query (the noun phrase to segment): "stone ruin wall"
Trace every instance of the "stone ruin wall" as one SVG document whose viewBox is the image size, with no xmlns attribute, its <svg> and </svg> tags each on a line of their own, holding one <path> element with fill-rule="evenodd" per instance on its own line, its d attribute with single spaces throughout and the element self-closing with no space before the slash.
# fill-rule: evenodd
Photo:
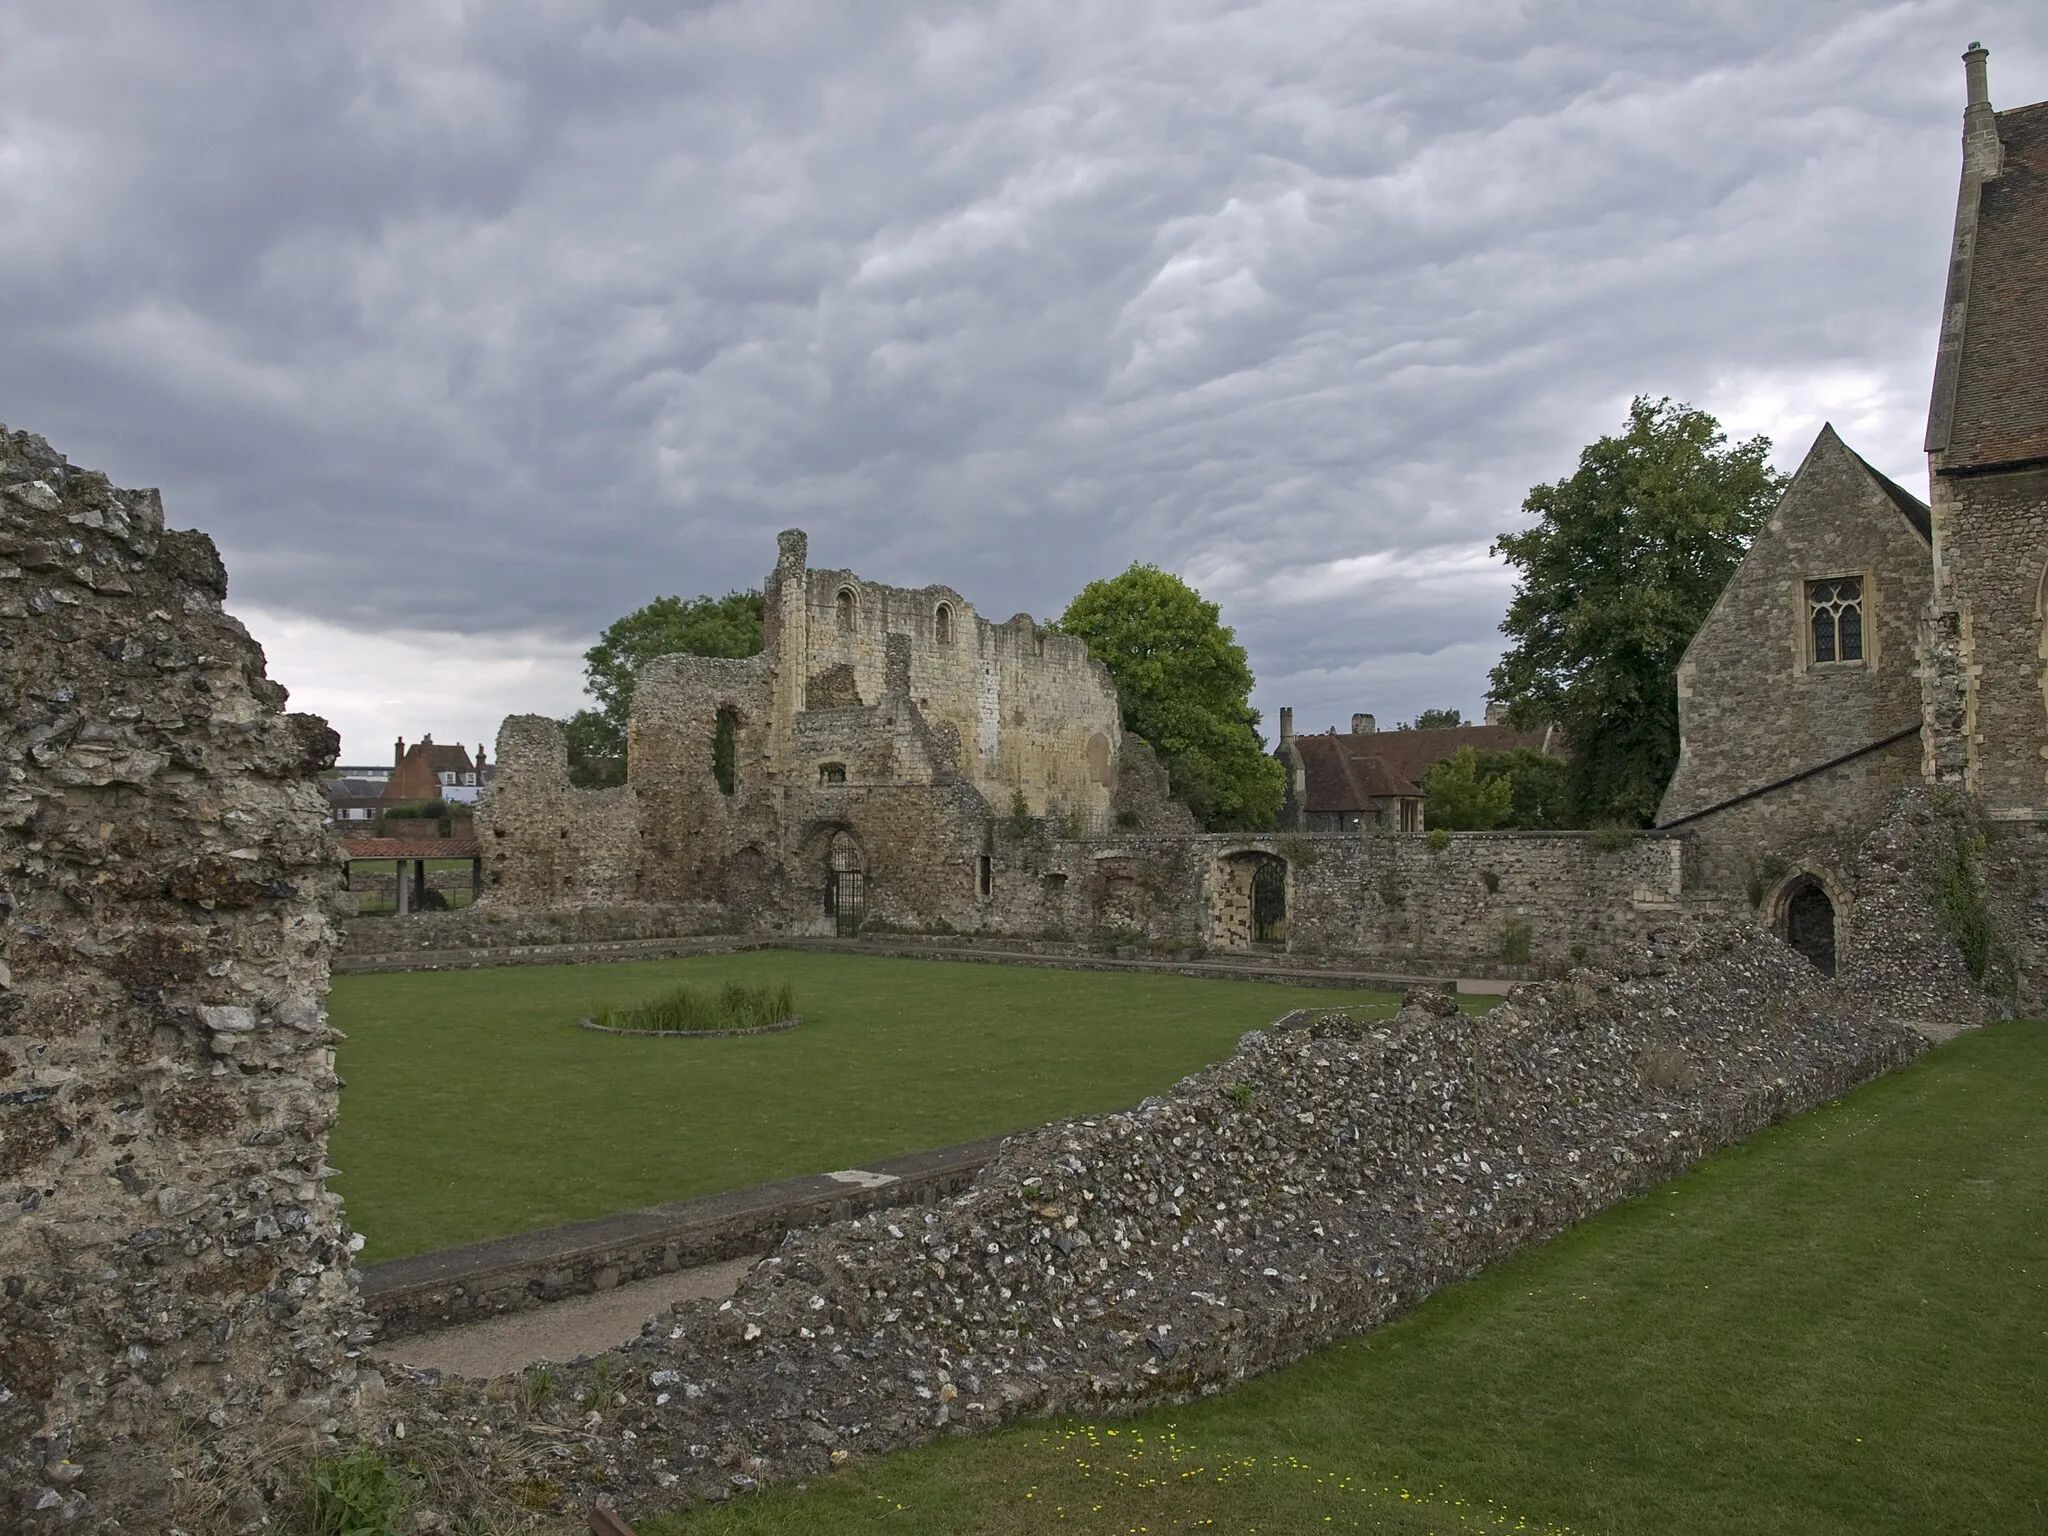
<svg viewBox="0 0 2048 1536">
<path fill-rule="evenodd" d="M 1956 479 L 1935 471 L 1931 502 L 1944 567 L 1934 620 L 1935 666 L 1929 670 L 1930 709 L 1946 709 L 1960 762 L 1945 764 L 1993 815 L 2048 816 L 2048 629 L 2048 468 Z"/>
<path fill-rule="evenodd" d="M 324 1190 L 326 1137 L 338 1105 L 324 1002 L 332 934 L 325 914 L 339 877 L 316 774 L 335 759 L 336 737 L 317 717 L 284 714 L 285 690 L 265 678 L 261 650 L 221 607 L 227 581 L 212 544 L 198 532 L 166 532 L 156 492 L 115 490 L 102 475 L 70 466 L 39 437 L 0 430 L 0 1061 L 0 1527 L 13 1530 L 254 1526 L 277 1486 L 272 1459 L 343 1421 L 359 1382 L 354 1349 L 363 1339 L 340 1200 Z"/>
<path fill-rule="evenodd" d="M 1218 949 L 1222 933 L 1243 930 L 1229 909 L 1249 902 L 1247 870 L 1254 855 L 1286 863 L 1287 952 L 1301 957 L 1346 956 L 1396 969 L 1449 966 L 1477 970 L 1513 963 L 1566 968 L 1577 958 L 1623 961 L 1679 903 L 1684 846 L 1681 840 L 1649 833 L 1604 853 L 1590 834 L 1454 833 L 1435 846 L 1426 835 L 1268 834 L 1252 836 L 1213 834 L 1048 843 L 1023 862 L 1038 873 L 1041 927 L 1069 933 L 1120 935 L 1150 945 Z M 1528 947 L 1519 962 L 1509 960 L 1515 932 Z"/>
<path fill-rule="evenodd" d="M 1043 1413 L 1114 1414 L 1203 1395 L 1389 1319 L 1433 1292 L 1668 1177 L 1766 1125 L 1818 1105 L 1919 1053 L 1926 1042 L 1747 923 L 1669 923 L 1631 969 L 1521 987 L 1493 1014 L 1468 1018 L 1442 996 L 1414 994 L 1395 1020 L 1292 1019 L 1244 1038 L 1236 1056 L 1130 1111 L 1063 1122 L 1012 1137 L 970 1190 L 928 1211 L 884 1211 L 791 1236 L 726 1302 L 686 1302 L 657 1317 L 624 1349 L 556 1371 L 553 1397 L 532 1412 L 511 1380 L 479 1385 L 409 1377 L 396 1384 L 395 1412 L 432 1410 L 447 1435 L 491 1458 L 490 1481 L 550 1490 L 564 1510 L 604 1497 L 630 1513 L 713 1499 L 953 1432 Z M 1948 941 L 1937 929 L 1901 934 L 1901 949 L 1926 954 Z M 609 1405 L 595 1418 L 579 1406 L 600 1382 Z M 533 1415 L 546 1422 L 542 1437 L 520 1434 Z"/>
<path fill-rule="evenodd" d="M 1107 829 L 1123 731 L 1117 694 L 1106 668 L 1090 656 L 1084 641 L 1045 632 L 1024 613 L 994 625 L 949 587 L 900 588 L 865 580 L 848 570 L 808 570 L 806 536 L 794 529 L 780 536 L 780 560 L 764 588 L 770 599 L 767 632 L 786 668 L 778 693 L 780 767 L 793 787 L 816 775 L 816 764 L 792 731 L 798 712 L 875 704 L 891 694 L 889 647 L 899 639 L 906 648 L 904 686 L 930 730 L 948 740 L 953 771 L 974 787 L 998 815 L 1008 814 L 1013 793 L 1021 793 L 1032 816 L 1078 817 L 1084 831 Z M 842 590 L 855 594 L 853 630 L 840 628 L 837 601 Z M 941 638 L 938 616 L 942 605 L 949 614 L 950 637 Z"/>
</svg>

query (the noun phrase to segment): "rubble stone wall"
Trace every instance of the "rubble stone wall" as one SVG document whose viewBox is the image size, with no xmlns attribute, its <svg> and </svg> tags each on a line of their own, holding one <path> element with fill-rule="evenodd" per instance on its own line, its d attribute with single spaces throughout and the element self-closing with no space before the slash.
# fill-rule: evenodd
<svg viewBox="0 0 2048 1536">
<path fill-rule="evenodd" d="M 1958 478 L 1935 472 L 1932 502 L 1948 614 L 1943 614 L 1954 636 L 1942 675 L 1930 675 L 1930 694 L 1945 682 L 1961 684 L 1964 713 L 1955 737 L 1964 759 L 1963 783 L 1995 817 L 2048 818 L 2048 651 L 2048 469 L 2038 468 Z"/>
<path fill-rule="evenodd" d="M 354 1346 L 362 1341 L 341 1201 L 324 1190 L 326 1136 L 338 1106 L 324 999 L 331 938 L 325 909 L 340 880 L 317 774 L 335 760 L 336 736 L 315 716 L 284 714 L 285 690 L 265 678 L 262 651 L 222 608 L 227 579 L 212 544 L 198 532 L 166 532 L 156 492 L 115 490 L 102 475 L 70 466 L 39 437 L 0 430 L 0 1007 L 0 1528 L 165 1531 L 218 1494 L 232 1525 L 254 1527 L 273 1488 L 261 1468 L 279 1438 L 315 1436 L 344 1416 L 355 1387 Z"/>
<path fill-rule="evenodd" d="M 926 1212 L 885 1211 L 793 1236 L 724 1303 L 690 1302 L 652 1320 L 637 1341 L 595 1362 L 559 1370 L 544 1435 L 521 1437 L 517 1394 L 454 1382 L 406 1381 L 398 1394 L 491 1457 L 496 1479 L 543 1479 L 569 1506 L 599 1492 L 632 1512 L 823 1470 L 839 1455 L 868 1455 L 1026 1414 L 1119 1412 L 1200 1395 L 1387 1319 L 1431 1293 L 1663 1179 L 1769 1123 L 1824 1102 L 1921 1051 L 1922 1036 L 1878 1019 L 1778 942 L 1747 924 L 1729 921 L 1703 933 L 1678 924 L 1660 933 L 1643 975 L 1581 973 L 1564 982 L 1524 986 L 1490 1016 L 1464 1017 L 1447 997 L 1417 994 L 1392 1022 L 1296 1016 L 1245 1038 L 1234 1058 L 1127 1112 L 1071 1120 L 1011 1138 L 969 1191 Z M 596 1420 L 578 1406 L 599 1381 L 611 1403 Z"/>
</svg>

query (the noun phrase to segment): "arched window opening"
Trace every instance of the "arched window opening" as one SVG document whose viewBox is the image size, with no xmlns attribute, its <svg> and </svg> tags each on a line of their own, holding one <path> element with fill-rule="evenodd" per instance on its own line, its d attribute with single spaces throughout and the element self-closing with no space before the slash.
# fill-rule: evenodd
<svg viewBox="0 0 2048 1536">
<path fill-rule="evenodd" d="M 1859 662 L 1864 659 L 1862 582 L 1859 577 L 1843 577 L 1807 583 L 1807 598 L 1811 633 L 1811 660 L 1816 664 Z"/>
<path fill-rule="evenodd" d="M 845 633 L 853 633 L 856 628 L 857 604 L 857 595 L 851 587 L 839 589 L 835 602 L 836 620 L 838 630 Z"/>
<path fill-rule="evenodd" d="M 992 858 L 989 854 L 978 855 L 977 864 L 977 894 L 984 899 L 992 895 Z"/>
<path fill-rule="evenodd" d="M 1833 976 L 1836 972 L 1837 931 L 1835 907 L 1822 883 L 1812 876 L 1803 876 L 1789 888 L 1784 898 L 1778 925 L 1779 937 L 1826 975 Z"/>
<path fill-rule="evenodd" d="M 721 792 L 728 796 L 735 793 L 738 781 L 737 764 L 737 743 L 739 719 L 736 711 L 729 707 L 721 707 L 717 713 L 713 745 L 712 766 L 715 779 Z"/>
<path fill-rule="evenodd" d="M 842 785 L 846 783 L 846 768 L 844 762 L 825 762 L 819 766 L 819 786 Z"/>
<path fill-rule="evenodd" d="M 951 644 L 954 638 L 953 611 L 950 604 L 942 602 L 935 609 L 935 637 L 938 644 Z"/>
</svg>

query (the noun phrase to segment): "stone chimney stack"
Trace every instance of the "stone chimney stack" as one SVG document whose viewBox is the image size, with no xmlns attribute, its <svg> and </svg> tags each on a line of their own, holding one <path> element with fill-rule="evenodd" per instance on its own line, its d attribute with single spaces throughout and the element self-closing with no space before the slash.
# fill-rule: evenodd
<svg viewBox="0 0 2048 1536">
<path fill-rule="evenodd" d="M 1354 713 L 1351 718 L 1351 735 L 1376 734 L 1376 717 L 1369 713 Z"/>
<path fill-rule="evenodd" d="M 1279 739 L 1283 743 L 1292 739 L 1294 734 L 1293 711 L 1292 707 L 1282 706 L 1279 712 Z"/>
<path fill-rule="evenodd" d="M 1489 726 L 1500 726 L 1508 723 L 1506 718 L 1509 706 L 1504 701 L 1489 699 L 1485 702 L 1484 723 Z"/>
<path fill-rule="evenodd" d="M 1981 43 L 1974 42 L 1962 57 L 1966 67 L 1965 175 L 1985 179 L 1996 177 L 2001 169 L 2002 151 L 1988 89 L 1988 52 Z"/>
</svg>

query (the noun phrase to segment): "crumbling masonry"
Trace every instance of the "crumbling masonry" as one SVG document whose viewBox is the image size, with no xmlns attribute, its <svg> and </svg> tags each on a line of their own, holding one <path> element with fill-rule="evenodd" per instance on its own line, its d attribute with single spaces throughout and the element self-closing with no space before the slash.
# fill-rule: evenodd
<svg viewBox="0 0 2048 1536">
<path fill-rule="evenodd" d="M 70 467 L 38 437 L 0 430 L 0 1045 L 0 1526 L 163 1531 L 219 1500 L 239 1525 L 262 1518 L 271 1454 L 332 1429 L 352 1403 L 359 1330 L 341 1201 L 324 1191 L 324 1146 L 338 1103 L 324 1006 L 331 936 L 324 906 L 338 879 L 316 774 L 334 759 L 337 739 L 319 718 L 282 713 L 285 691 L 265 678 L 261 650 L 222 608 L 227 579 L 211 542 L 198 532 L 166 532 L 156 492 L 115 490 L 103 476 Z"/>
</svg>

